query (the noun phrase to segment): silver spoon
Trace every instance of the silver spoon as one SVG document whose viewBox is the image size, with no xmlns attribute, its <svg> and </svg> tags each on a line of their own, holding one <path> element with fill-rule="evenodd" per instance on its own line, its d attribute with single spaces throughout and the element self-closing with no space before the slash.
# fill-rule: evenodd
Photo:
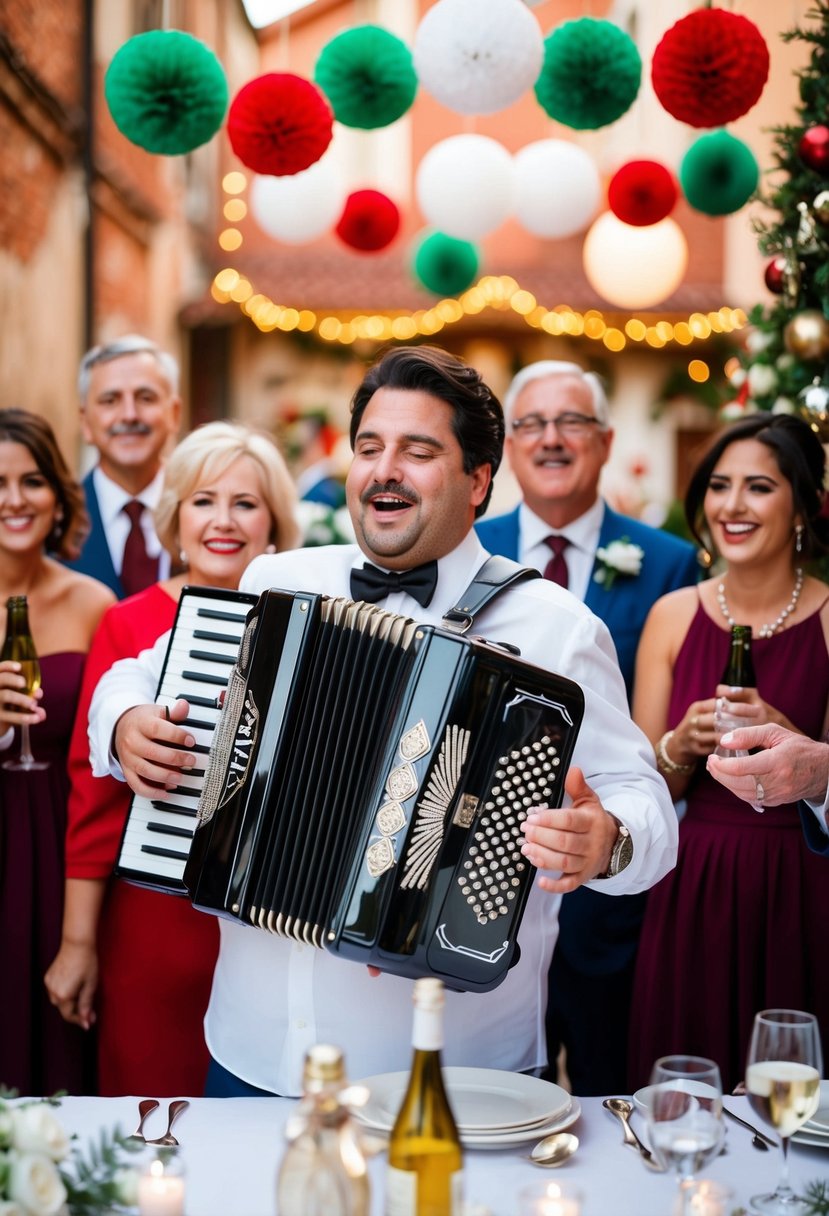
<svg viewBox="0 0 829 1216">
<path fill-rule="evenodd" d="M 575 1152 L 579 1145 L 579 1140 L 575 1135 L 564 1132 L 549 1134 L 536 1144 L 527 1158 L 537 1165 L 547 1168 L 555 1168 L 565 1163 Z"/>
<path fill-rule="evenodd" d="M 160 1104 L 158 1100 L 152 1099 L 141 1100 L 138 1107 L 139 1115 L 139 1122 L 135 1131 L 127 1138 L 131 1140 L 138 1140 L 144 1142 L 143 1126 L 148 1116 L 156 1110 Z"/>
<path fill-rule="evenodd" d="M 665 1172 L 665 1168 L 657 1160 L 652 1153 L 639 1138 L 631 1126 L 629 1120 L 634 1108 L 629 1101 L 619 1098 L 605 1098 L 602 1104 L 611 1113 L 622 1122 L 625 1144 L 637 1150 L 645 1164 L 655 1172 Z"/>
<path fill-rule="evenodd" d="M 145 1141 L 149 1145 L 160 1145 L 164 1146 L 177 1147 L 179 1143 L 177 1139 L 172 1135 L 172 1130 L 173 1124 L 179 1115 L 190 1106 L 189 1100 L 177 1100 L 170 1103 L 168 1111 L 168 1122 L 166 1132 L 160 1137 L 156 1139 Z"/>
</svg>

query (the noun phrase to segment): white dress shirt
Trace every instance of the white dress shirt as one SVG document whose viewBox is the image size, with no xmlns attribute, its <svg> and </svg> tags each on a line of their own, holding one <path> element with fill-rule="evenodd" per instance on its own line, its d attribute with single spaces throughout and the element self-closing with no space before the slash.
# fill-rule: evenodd
<svg viewBox="0 0 829 1216">
<path fill-rule="evenodd" d="M 96 466 L 92 473 L 93 485 L 96 494 L 104 532 L 114 568 L 120 577 L 123 564 L 124 549 L 131 526 L 130 520 L 123 510 L 124 506 L 134 498 L 147 508 L 140 519 L 148 556 L 159 559 L 159 580 L 168 577 L 170 570 L 170 556 L 162 547 L 154 528 L 153 512 L 159 501 L 163 485 L 163 469 L 159 471 L 153 480 L 137 495 L 132 495 L 112 480 L 101 470 L 100 466 Z"/>
<path fill-rule="evenodd" d="M 555 533 L 566 537 L 569 543 L 563 554 L 568 572 L 568 589 L 580 600 L 585 600 L 594 565 L 605 508 L 603 500 L 598 498 L 591 508 L 581 516 L 561 529 L 554 529 L 537 515 L 523 501 L 519 508 L 520 563 L 543 572 L 552 556 L 551 548 L 546 544 L 546 538 Z"/>
<path fill-rule="evenodd" d="M 205 1026 L 209 1051 L 226 1069 L 255 1086 L 284 1095 L 299 1094 L 303 1053 L 315 1042 L 332 1042 L 344 1048 L 351 1078 L 409 1067 L 412 982 L 386 973 L 373 979 L 363 965 L 221 918 L 221 944 Z M 629 827 L 634 843 L 633 861 L 619 876 L 595 883 L 606 894 L 646 890 L 676 863 L 677 821 L 666 785 L 656 770 L 651 745 L 629 718 L 624 687 L 607 629 L 580 601 L 555 584 L 539 579 L 508 589 L 479 614 L 473 631 L 493 640 L 518 643 L 525 660 L 573 679 L 585 692 L 585 715 L 573 758 L 607 809 Z M 559 898 L 533 885 L 519 932 L 520 959 L 499 987 L 487 993 L 447 993 L 444 1063 L 520 1071 L 546 1064 L 544 1024 L 548 967 L 557 935 Z M 114 724 L 126 708 L 153 700 L 166 649 L 166 636 L 150 651 L 115 664 L 99 683 L 91 707 L 89 728 L 93 773 L 121 775 L 109 751 Z M 241 590 L 257 593 L 272 587 L 348 596 L 350 570 L 365 559 L 357 546 L 328 546 L 257 558 L 242 577 Z M 392 593 L 381 606 L 433 625 L 454 606 L 487 556 L 473 532 L 438 564 L 438 583 L 432 603 L 424 610 L 404 592 Z"/>
</svg>

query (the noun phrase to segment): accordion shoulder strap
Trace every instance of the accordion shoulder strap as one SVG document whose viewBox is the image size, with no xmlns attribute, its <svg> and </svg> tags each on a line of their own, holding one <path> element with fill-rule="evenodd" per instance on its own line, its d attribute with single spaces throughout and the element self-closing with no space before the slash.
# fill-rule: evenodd
<svg viewBox="0 0 829 1216">
<path fill-rule="evenodd" d="M 455 633 L 465 634 L 471 627 L 478 614 L 495 598 L 511 585 L 541 577 L 539 572 L 504 557 L 495 555 L 490 557 L 479 569 L 473 581 L 464 592 L 455 606 L 446 613 L 441 622 L 441 627 Z"/>
</svg>

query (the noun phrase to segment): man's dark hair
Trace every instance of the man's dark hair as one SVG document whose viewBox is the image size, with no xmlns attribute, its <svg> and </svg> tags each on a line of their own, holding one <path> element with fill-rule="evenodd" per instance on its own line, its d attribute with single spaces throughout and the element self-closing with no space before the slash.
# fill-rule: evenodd
<svg viewBox="0 0 829 1216">
<path fill-rule="evenodd" d="M 698 542 L 704 546 L 702 533 L 704 522 L 703 506 L 711 475 L 725 450 L 736 441 L 755 440 L 770 449 L 781 474 L 790 484 L 793 498 L 793 516 L 799 515 L 803 518 L 802 559 L 806 560 L 826 553 L 829 540 L 829 524 L 821 515 L 826 458 L 822 444 L 806 422 L 794 416 L 783 414 L 752 414 L 738 421 L 717 436 L 694 471 L 685 496 L 685 515 L 692 533 Z"/>
<path fill-rule="evenodd" d="M 404 346 L 387 351 L 368 371 L 354 394 L 351 405 L 350 441 L 353 450 L 363 413 L 370 399 L 377 390 L 384 387 L 429 393 L 449 405 L 453 412 L 452 428 L 462 451 L 464 472 L 468 474 L 482 465 L 489 464 L 494 478 L 502 458 L 505 432 L 503 411 L 499 401 L 474 368 L 440 348 L 429 346 L 412 347 Z M 476 517 L 485 513 L 492 491 L 492 480 L 485 499 L 476 509 Z"/>
</svg>

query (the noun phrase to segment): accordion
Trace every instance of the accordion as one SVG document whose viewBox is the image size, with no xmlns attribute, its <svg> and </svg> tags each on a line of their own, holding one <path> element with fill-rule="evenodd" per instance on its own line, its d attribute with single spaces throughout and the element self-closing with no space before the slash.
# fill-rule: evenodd
<svg viewBox="0 0 829 1216">
<path fill-rule="evenodd" d="M 248 617 L 213 738 L 183 876 L 184 886 L 196 907 L 404 976 L 436 975 L 454 989 L 484 991 L 499 985 L 517 956 L 516 936 L 535 871 L 521 853 L 521 823 L 536 805 L 560 806 L 564 782 L 583 713 L 583 693 L 575 683 L 522 662 L 505 648 L 392 614 L 371 605 L 316 594 L 264 591 Z"/>
</svg>

